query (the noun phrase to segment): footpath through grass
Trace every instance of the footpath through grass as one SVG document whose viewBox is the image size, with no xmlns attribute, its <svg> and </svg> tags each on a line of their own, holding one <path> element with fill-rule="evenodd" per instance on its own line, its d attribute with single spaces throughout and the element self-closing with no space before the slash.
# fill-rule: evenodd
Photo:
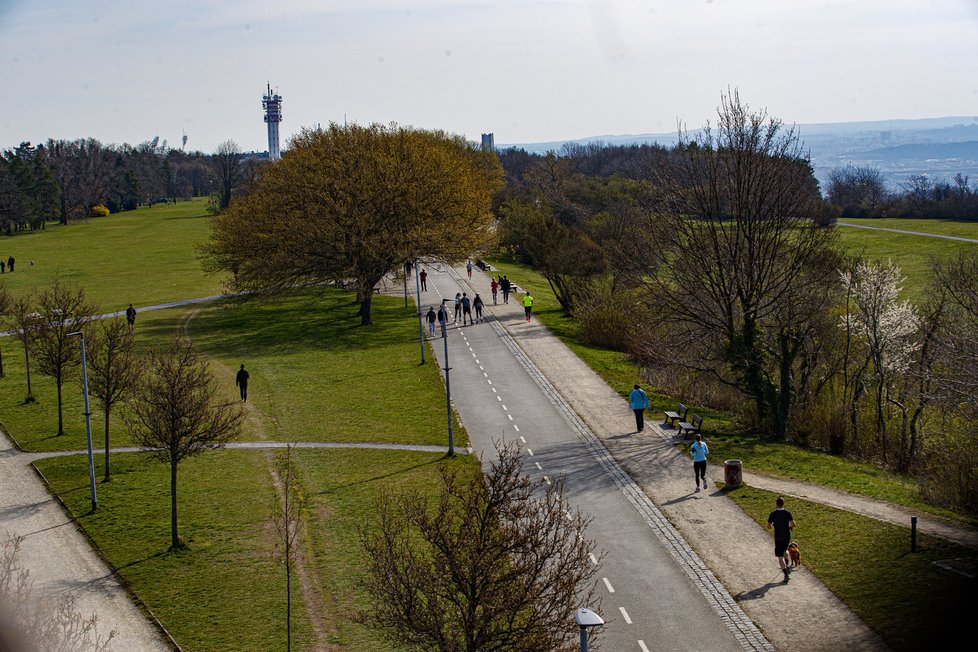
<svg viewBox="0 0 978 652">
<path fill-rule="evenodd" d="M 941 649 L 945 644 L 961 638 L 950 614 L 973 603 L 974 580 L 940 567 L 937 563 L 949 563 L 974 570 L 976 552 L 929 536 L 918 535 L 918 553 L 910 553 L 910 529 L 882 523 L 865 517 L 800 499 L 791 499 L 787 506 L 798 524 L 793 534 L 802 552 L 804 564 L 837 596 L 851 608 L 895 650 Z M 727 494 L 763 527 L 773 507 L 776 494 L 744 486 Z"/>
<path fill-rule="evenodd" d="M 188 547 L 169 552 L 169 468 L 141 454 L 116 455 L 112 482 L 99 484 L 99 512 L 90 513 L 85 456 L 43 459 L 36 464 L 74 516 L 142 601 L 150 608 L 185 650 L 261 651 L 285 647 L 285 581 L 276 532 L 271 520 L 276 503 L 266 452 L 229 450 L 208 453 L 180 464 L 179 497 L 180 530 Z M 477 469 L 477 461 L 469 456 L 444 460 L 440 454 L 374 450 L 296 450 L 294 455 L 307 504 L 304 519 L 306 525 L 308 565 L 323 600 L 313 607 L 325 625 L 330 644 L 352 651 L 389 649 L 375 633 L 351 620 L 351 614 L 369 603 L 360 588 L 365 566 L 357 528 L 371 522 L 375 501 L 382 491 L 409 488 L 430 493 L 438 486 L 440 465 L 447 464 L 468 472 Z M 314 649 L 316 640 L 298 581 L 293 582 L 293 633 L 296 649 Z"/>
<path fill-rule="evenodd" d="M 0 254 L 5 259 L 12 254 L 17 261 L 16 272 L 3 274 L 0 278 L 15 296 L 47 287 L 56 276 L 85 288 L 87 298 L 95 303 L 102 312 L 124 310 L 131 302 L 137 307 L 165 302 L 220 294 L 222 278 L 215 275 L 204 275 L 194 246 L 209 237 L 209 220 L 204 197 L 167 206 L 142 207 L 136 210 L 64 225 L 48 223 L 46 230 L 18 233 L 13 236 L 0 236 Z"/>
</svg>

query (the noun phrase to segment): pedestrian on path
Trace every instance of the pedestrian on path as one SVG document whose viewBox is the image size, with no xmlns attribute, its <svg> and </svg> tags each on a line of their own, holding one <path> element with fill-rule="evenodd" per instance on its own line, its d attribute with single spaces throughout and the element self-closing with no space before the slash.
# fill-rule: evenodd
<svg viewBox="0 0 978 652">
<path fill-rule="evenodd" d="M 248 380 L 250 376 L 248 372 L 245 369 L 245 365 L 242 363 L 239 370 L 236 375 L 236 384 L 239 388 L 240 392 L 240 397 L 242 401 L 247 401 L 247 392 Z"/>
<path fill-rule="evenodd" d="M 433 307 L 429 307 L 429 311 L 426 315 L 426 319 L 428 324 L 429 335 L 433 337 L 435 334 L 435 330 L 436 314 Z"/>
<path fill-rule="evenodd" d="M 784 575 L 784 583 L 789 582 L 790 560 L 787 549 L 791 542 L 791 533 L 796 524 L 791 513 L 784 508 L 784 500 L 782 496 L 777 496 L 776 503 L 777 509 L 769 515 L 767 527 L 774 530 L 775 550 L 775 555 L 778 559 L 780 567 Z"/>
<path fill-rule="evenodd" d="M 508 304 L 508 300 L 511 287 L 511 283 L 507 276 L 503 274 L 503 276 L 499 283 L 500 287 L 502 291 L 504 304 Z"/>
<path fill-rule="evenodd" d="M 428 276 L 425 270 L 423 268 L 419 274 L 421 290 L 423 291 L 427 291 L 426 281 Z"/>
<path fill-rule="evenodd" d="M 8 257 L 7 261 L 7 265 L 10 272 L 14 272 L 15 264 L 15 260 L 13 256 L 12 255 Z"/>
<path fill-rule="evenodd" d="M 472 310 L 471 299 L 467 295 L 467 293 L 463 293 L 461 300 L 463 315 L 463 327 L 466 323 L 466 316 L 470 325 L 473 321 L 472 316 Z"/>
<path fill-rule="evenodd" d="M 134 333 L 134 327 L 136 316 L 136 311 L 132 304 L 129 304 L 129 306 L 125 312 L 127 322 L 130 335 Z"/>
<path fill-rule="evenodd" d="M 497 293 L 499 285 L 495 279 L 492 279 L 491 284 L 491 292 L 494 305 L 497 305 Z"/>
<path fill-rule="evenodd" d="M 472 279 L 473 264 L 472 263 L 471 259 L 468 259 L 466 266 L 467 273 L 468 279 Z"/>
<path fill-rule="evenodd" d="M 703 441 L 701 434 L 696 434 L 696 440 L 690 448 L 693 459 L 695 481 L 696 485 L 695 492 L 700 492 L 700 479 L 702 478 L 703 491 L 707 489 L 706 474 L 706 470 L 707 458 L 709 451 L 707 444 Z"/>
<path fill-rule="evenodd" d="M 475 323 L 480 323 L 482 320 L 482 314 L 484 303 L 479 294 L 477 293 L 474 298 L 472 304 L 475 311 Z"/>
<path fill-rule="evenodd" d="M 447 314 L 446 301 L 444 298 L 437 313 L 437 318 L 438 322 L 443 334 L 446 332 L 447 324 Z"/>
<path fill-rule="evenodd" d="M 526 322 L 530 322 L 531 318 L 532 309 L 533 303 L 533 298 L 530 293 L 528 289 L 527 289 L 522 301 L 524 306 Z"/>
<path fill-rule="evenodd" d="M 635 415 L 637 432 L 642 432 L 644 429 L 644 412 L 650 405 L 647 394 L 640 388 L 638 384 L 634 384 L 634 388 L 629 397 L 629 404 Z"/>
<path fill-rule="evenodd" d="M 453 323 L 457 323 L 458 320 L 461 314 L 462 306 L 462 302 L 461 293 L 456 293 L 455 298 L 455 302 Z"/>
<path fill-rule="evenodd" d="M 5 270 L 6 264 L 4 260 L 0 259 L 0 273 L 5 273 Z"/>
</svg>

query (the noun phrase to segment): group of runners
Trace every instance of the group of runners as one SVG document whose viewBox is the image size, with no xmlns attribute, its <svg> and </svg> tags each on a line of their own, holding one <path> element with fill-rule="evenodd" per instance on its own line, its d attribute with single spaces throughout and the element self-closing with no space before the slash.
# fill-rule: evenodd
<svg viewBox="0 0 978 652">
<path fill-rule="evenodd" d="M 454 310 L 451 323 L 456 324 L 461 320 L 462 326 L 480 323 L 483 319 L 483 311 L 485 303 L 478 292 L 471 299 L 466 292 L 456 293 L 454 300 Z M 425 318 L 428 328 L 429 335 L 434 336 L 436 332 L 436 326 L 442 328 L 447 327 L 449 318 L 448 299 L 443 299 L 437 311 L 434 306 L 430 306 Z M 490 287 L 493 305 L 498 305 L 498 296 L 501 290 L 504 304 L 508 304 L 510 295 L 513 290 L 514 286 L 505 274 L 491 279 Z M 524 289 L 524 294 L 520 301 L 524 308 L 525 320 L 530 323 L 534 300 L 528 289 Z M 419 275 L 420 279 L 420 287 L 421 291 L 427 291 L 427 270 L 421 270 Z M 467 276 L 470 280 L 472 276 L 471 262 L 466 265 Z"/>
</svg>

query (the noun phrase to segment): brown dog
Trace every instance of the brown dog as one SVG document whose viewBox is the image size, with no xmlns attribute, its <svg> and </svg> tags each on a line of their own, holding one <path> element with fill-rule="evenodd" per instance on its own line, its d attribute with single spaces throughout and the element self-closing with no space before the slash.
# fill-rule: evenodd
<svg viewBox="0 0 978 652">
<path fill-rule="evenodd" d="M 792 564 L 792 568 L 796 568 L 800 566 L 801 561 L 801 557 L 799 548 L 797 543 L 793 542 L 789 544 L 789 545 L 787 550 Z"/>
</svg>

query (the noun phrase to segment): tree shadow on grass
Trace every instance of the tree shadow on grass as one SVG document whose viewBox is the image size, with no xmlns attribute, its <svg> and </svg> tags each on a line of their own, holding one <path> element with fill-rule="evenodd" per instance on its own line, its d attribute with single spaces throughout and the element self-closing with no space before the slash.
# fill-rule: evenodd
<svg viewBox="0 0 978 652">
<path fill-rule="evenodd" d="M 314 496 L 328 496 L 336 493 L 341 490 L 353 487 L 372 483 L 407 473 L 418 469 L 437 464 L 445 460 L 449 457 L 446 455 L 437 459 L 401 468 L 391 472 L 370 477 L 340 485 L 333 486 L 318 492 L 311 494 Z"/>
<path fill-rule="evenodd" d="M 417 337 L 413 321 L 408 325 L 403 305 L 399 306 L 396 298 L 375 297 L 373 301 L 373 326 L 362 326 L 350 293 L 328 288 L 316 290 L 298 290 L 270 298 L 254 298 L 250 300 L 224 300 L 202 311 L 194 319 L 190 327 L 193 337 L 210 353 L 218 355 L 236 355 L 244 351 L 260 351 L 265 355 L 281 355 L 306 351 L 345 351 L 386 347 L 398 344 L 415 343 Z"/>
</svg>

